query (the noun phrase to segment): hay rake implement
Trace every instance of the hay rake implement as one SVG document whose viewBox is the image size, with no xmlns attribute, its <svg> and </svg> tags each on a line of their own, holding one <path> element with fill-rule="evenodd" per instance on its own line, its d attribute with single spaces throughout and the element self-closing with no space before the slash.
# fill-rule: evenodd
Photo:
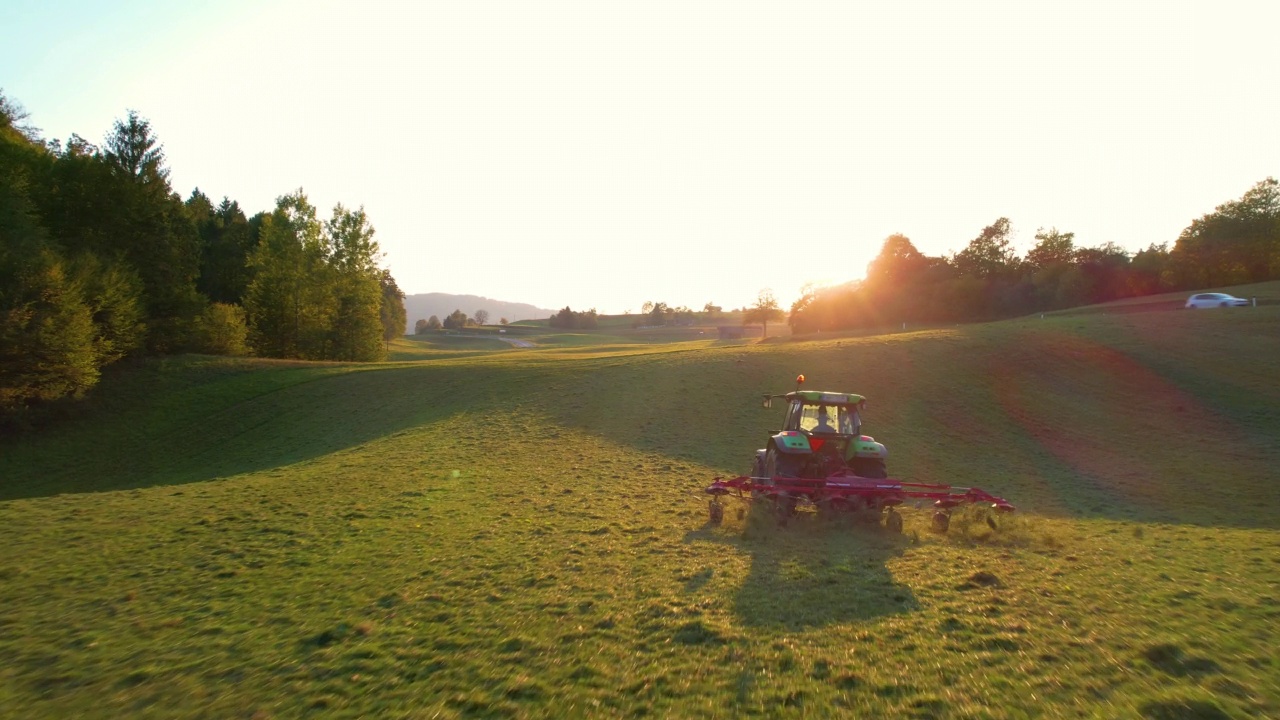
<svg viewBox="0 0 1280 720">
<path fill-rule="evenodd" d="M 734 495 L 746 501 L 768 503 L 780 524 L 785 524 L 803 504 L 812 504 L 820 515 L 844 513 L 875 513 L 891 531 L 900 532 L 902 528 L 902 517 L 895 508 L 907 502 L 933 501 L 934 513 L 932 527 L 935 532 L 946 532 L 949 526 L 951 510 L 962 505 L 985 504 L 1000 512 L 1012 512 L 1015 508 L 1009 502 L 977 488 L 860 477 L 847 471 L 839 471 L 823 479 L 777 476 L 769 477 L 741 476 L 733 478 L 716 478 L 704 491 L 711 496 L 709 503 L 709 521 L 718 525 L 723 519 L 726 497 Z"/>
</svg>

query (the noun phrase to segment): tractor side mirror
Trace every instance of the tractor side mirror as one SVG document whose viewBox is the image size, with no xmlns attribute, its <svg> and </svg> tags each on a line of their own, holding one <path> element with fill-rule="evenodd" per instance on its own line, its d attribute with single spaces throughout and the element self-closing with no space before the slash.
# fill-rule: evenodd
<svg viewBox="0 0 1280 720">
<path fill-rule="evenodd" d="M 772 397 L 768 395 L 764 395 L 763 400 L 762 406 L 766 409 L 771 408 L 772 402 Z"/>
</svg>

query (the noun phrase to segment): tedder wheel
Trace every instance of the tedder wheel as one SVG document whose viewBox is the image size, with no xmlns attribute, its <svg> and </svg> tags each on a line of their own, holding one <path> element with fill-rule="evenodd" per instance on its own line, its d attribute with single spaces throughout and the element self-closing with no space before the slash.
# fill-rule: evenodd
<svg viewBox="0 0 1280 720">
<path fill-rule="evenodd" d="M 775 502 L 775 514 L 779 526 L 786 526 L 791 517 L 796 514 L 797 499 L 784 494 L 779 496 Z"/>
<path fill-rule="evenodd" d="M 724 505 L 718 498 L 712 498 L 709 503 L 709 524 L 716 526 L 720 525 L 723 520 Z"/>
<path fill-rule="evenodd" d="M 888 508 L 884 526 L 892 533 L 901 533 L 903 529 L 903 517 L 892 508 Z"/>
<path fill-rule="evenodd" d="M 949 527 L 950 514 L 938 510 L 933 516 L 932 521 L 932 531 L 939 534 L 945 534 Z"/>
</svg>

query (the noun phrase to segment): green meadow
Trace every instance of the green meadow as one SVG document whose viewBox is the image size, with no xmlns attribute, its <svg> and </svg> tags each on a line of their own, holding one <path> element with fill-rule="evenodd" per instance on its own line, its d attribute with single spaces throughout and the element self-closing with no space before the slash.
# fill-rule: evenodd
<svg viewBox="0 0 1280 720">
<path fill-rule="evenodd" d="M 490 338 L 409 338 L 393 343 L 391 363 L 357 365 L 186 356 L 113 366 L 77 415 L 41 433 L 0 442 L 0 717 L 604 717 L 1237 718 L 1280 717 L 1280 305 L 1236 310 L 1065 314 L 986 324 L 812 340 L 650 342 L 609 327 L 599 335 L 538 332 L 535 348 L 519 349 Z M 892 477 L 983 488 L 1019 506 L 1012 516 L 967 509 L 944 536 L 928 532 L 930 508 L 907 507 L 901 535 L 856 518 L 826 521 L 807 511 L 783 528 L 743 502 L 730 506 L 723 526 L 709 526 L 703 488 L 715 477 L 743 474 L 782 414 L 758 406 L 761 393 L 787 391 L 802 372 L 809 388 L 857 392 L 870 398 L 863 430 L 888 446 Z"/>
</svg>

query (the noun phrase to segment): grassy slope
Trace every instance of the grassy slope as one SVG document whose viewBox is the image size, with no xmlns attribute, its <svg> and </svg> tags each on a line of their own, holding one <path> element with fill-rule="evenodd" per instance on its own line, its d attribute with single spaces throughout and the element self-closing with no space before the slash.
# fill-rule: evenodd
<svg viewBox="0 0 1280 720">
<path fill-rule="evenodd" d="M 1280 461 L 1280 307 L 1231 314 L 1159 313 L 1056 318 L 821 342 L 718 346 L 715 342 L 475 354 L 431 350 L 420 362 L 361 367 L 194 358 L 151 363 L 110 377 L 84 417 L 48 435 L 0 445 L 0 655 L 0 716 L 336 715 L 831 714 L 993 717 L 1037 715 L 1239 717 L 1280 715 L 1280 662 L 1274 650 L 1280 609 L 1277 465 Z M 831 528 L 806 515 L 783 531 L 749 517 L 708 528 L 698 491 L 712 475 L 740 472 L 780 413 L 757 408 L 758 393 L 783 390 L 798 371 L 816 388 L 855 390 L 870 397 L 867 430 L 890 446 L 893 475 L 981 486 L 1021 506 L 994 535 L 976 514 L 958 520 L 945 539 L 926 534 L 927 512 L 909 509 L 903 537 L 861 526 Z"/>
</svg>

